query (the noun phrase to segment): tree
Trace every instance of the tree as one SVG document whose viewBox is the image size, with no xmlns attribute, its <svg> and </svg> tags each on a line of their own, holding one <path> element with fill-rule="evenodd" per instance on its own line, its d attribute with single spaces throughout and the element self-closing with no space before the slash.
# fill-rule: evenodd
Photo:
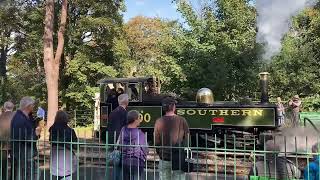
<svg viewBox="0 0 320 180">
<path fill-rule="evenodd" d="M 313 8 L 309 8 L 297 16 L 292 19 L 293 26 L 291 30 L 284 39 L 282 44 L 283 46 L 280 54 L 273 59 L 270 65 L 270 70 L 272 74 L 271 79 L 271 88 L 273 96 L 280 96 L 284 98 L 291 98 L 292 95 L 298 94 L 303 97 L 312 97 L 312 99 L 316 100 L 318 108 L 320 107 L 319 101 L 320 83 L 320 75 L 319 70 L 320 66 L 319 62 L 320 52 L 319 50 L 320 46 L 319 42 L 320 30 L 319 21 L 320 9 L 318 5 Z"/>
<path fill-rule="evenodd" d="M 54 0 L 47 0 L 46 3 L 45 25 L 44 34 L 44 67 L 46 75 L 46 80 L 48 96 L 48 128 L 53 124 L 55 115 L 58 109 L 58 92 L 59 68 L 60 64 L 61 56 L 63 52 L 64 44 L 64 36 L 67 18 L 67 8 L 68 0 L 62 0 L 62 8 L 60 18 L 60 25 L 58 35 L 58 43 L 55 54 L 54 56 L 53 36 L 54 26 Z"/>
<path fill-rule="evenodd" d="M 74 0 L 69 2 L 69 16 L 67 30 L 65 50 L 61 63 L 60 84 L 59 83 L 60 89 L 61 105 L 65 107 L 67 110 L 78 109 L 92 109 L 94 104 L 93 98 L 95 93 L 99 91 L 97 85 L 97 81 L 103 78 L 114 77 L 119 73 L 115 69 L 116 63 L 113 48 L 115 45 L 115 39 L 121 35 L 122 23 L 122 15 L 120 14 L 124 5 L 123 1 L 118 1 L 108 0 L 104 1 L 96 0 Z"/>
<path fill-rule="evenodd" d="M 44 12 L 44 3 L 40 1 L 36 3 L 24 3 L 22 7 L 24 7 L 20 14 L 21 23 L 21 27 L 20 31 L 23 33 L 16 34 L 15 41 L 14 52 L 10 57 L 7 65 L 8 69 L 8 92 L 10 97 L 13 101 L 18 102 L 22 97 L 27 95 L 32 96 L 39 101 L 45 106 L 46 104 L 46 98 L 47 92 L 46 87 L 45 74 L 43 64 L 43 43 L 42 39 L 44 32 L 44 26 L 43 22 Z"/>
<path fill-rule="evenodd" d="M 0 102 L 5 101 L 7 97 L 8 99 L 7 90 L 7 66 L 8 58 L 10 54 L 14 48 L 15 43 L 14 40 L 14 34 L 16 34 L 20 33 L 21 27 L 20 10 L 18 7 L 19 6 L 16 2 L 7 0 L 9 1 L 5 1 L 1 2 L 3 3 L 0 7 L 0 25 L 1 23 L 0 32 L 0 86 L 1 84 L 0 93 Z"/>
<path fill-rule="evenodd" d="M 186 21 L 187 27 L 183 29 L 183 33 L 179 37 L 179 44 L 181 51 L 176 56 L 182 66 L 187 79 L 182 86 L 184 93 L 189 92 L 194 92 L 193 97 L 198 88 L 204 87 L 208 87 L 214 91 L 216 98 L 222 100 L 240 97 L 246 95 L 252 95 L 257 89 L 257 75 L 259 71 L 259 60 L 257 57 L 258 49 L 255 40 L 256 33 L 255 18 L 255 9 L 245 0 L 218 0 L 216 1 L 209 1 L 203 4 L 200 10 L 200 13 L 196 13 L 195 8 L 186 1 L 177 1 L 179 10 Z"/>
<path fill-rule="evenodd" d="M 174 82 L 179 83 L 183 78 L 182 70 L 176 59 L 172 55 L 174 50 L 168 51 L 173 47 L 176 41 L 174 37 L 177 29 L 178 31 L 177 23 L 174 21 L 168 21 L 157 18 L 150 18 L 141 16 L 137 16 L 129 20 L 124 26 L 124 35 L 118 38 L 115 45 L 114 50 L 118 66 L 116 66 L 122 77 L 145 76 L 157 76 L 164 82 L 163 86 L 165 91 L 176 92 L 176 87 L 174 86 Z"/>
<path fill-rule="evenodd" d="M 61 57 L 59 71 L 59 107 L 66 110 L 81 109 L 91 109 L 93 105 L 92 97 L 98 90 L 96 82 L 101 78 L 117 76 L 117 73 L 113 67 L 115 63 L 113 49 L 115 37 L 118 37 L 122 28 L 122 17 L 120 13 L 123 6 L 122 1 L 116 2 L 110 0 L 102 2 L 98 0 L 68 0 L 68 14 L 65 35 L 64 50 Z M 47 102 L 47 97 L 45 97 L 47 92 L 43 56 L 43 44 L 42 40 L 45 28 L 43 22 L 45 2 L 41 1 L 32 1 L 32 3 L 27 3 L 23 4 L 23 13 L 18 14 L 22 24 L 21 33 L 15 39 L 14 54 L 9 57 L 8 66 L 8 80 L 6 92 L 16 103 L 22 96 L 29 95 L 34 96 L 35 99 L 39 100 L 44 107 Z M 61 14 L 61 8 L 54 8 L 54 19 L 59 19 L 59 14 Z M 53 33 L 53 46 L 57 48 L 57 33 Z M 59 22 L 54 21 L 53 25 L 53 29 L 59 28 Z M 61 6 L 62 1 L 56 1 L 55 6 Z"/>
</svg>

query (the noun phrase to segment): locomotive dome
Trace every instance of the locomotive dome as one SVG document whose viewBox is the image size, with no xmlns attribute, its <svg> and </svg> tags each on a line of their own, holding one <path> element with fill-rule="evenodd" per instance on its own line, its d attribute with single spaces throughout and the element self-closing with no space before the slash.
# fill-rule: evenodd
<svg viewBox="0 0 320 180">
<path fill-rule="evenodd" d="M 198 90 L 196 97 L 196 102 L 200 104 L 212 105 L 214 101 L 213 92 L 208 88 L 202 88 Z"/>
</svg>

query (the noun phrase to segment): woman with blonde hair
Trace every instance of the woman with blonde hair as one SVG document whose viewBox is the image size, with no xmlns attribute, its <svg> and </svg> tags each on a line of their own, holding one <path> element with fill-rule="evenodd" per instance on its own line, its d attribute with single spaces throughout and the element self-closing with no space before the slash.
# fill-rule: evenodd
<svg viewBox="0 0 320 180">
<path fill-rule="evenodd" d="M 58 179 L 58 180 L 62 179 L 67 180 L 72 179 L 72 174 L 76 172 L 77 159 L 73 151 L 76 150 L 76 145 L 71 143 L 78 141 L 76 134 L 74 130 L 68 126 L 69 119 L 67 113 L 63 111 L 58 111 L 56 115 L 54 124 L 49 129 L 50 134 L 51 150 L 51 157 L 50 170 L 51 174 L 56 177 L 53 179 Z"/>
</svg>

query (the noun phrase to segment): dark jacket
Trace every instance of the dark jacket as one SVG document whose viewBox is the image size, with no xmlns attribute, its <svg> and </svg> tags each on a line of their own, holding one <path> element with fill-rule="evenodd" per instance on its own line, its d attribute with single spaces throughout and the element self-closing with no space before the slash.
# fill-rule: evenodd
<svg viewBox="0 0 320 180">
<path fill-rule="evenodd" d="M 65 148 L 73 151 L 76 150 L 77 147 L 75 143 L 79 140 L 78 139 L 74 130 L 71 128 L 65 123 L 55 123 L 50 127 L 49 131 L 50 133 L 50 137 L 49 139 L 53 148 L 65 149 Z M 72 145 L 72 149 L 71 147 Z"/>
<path fill-rule="evenodd" d="M 320 160 L 320 156 L 316 156 L 316 158 L 315 156 L 313 162 L 310 162 L 308 166 L 304 169 L 304 179 L 307 180 L 318 180 L 320 177 L 319 178 L 320 166 L 319 167 Z"/>
<path fill-rule="evenodd" d="M 112 104 L 112 109 L 114 109 L 118 107 L 119 106 L 118 101 L 118 99 L 116 95 L 112 95 L 110 96 L 109 96 L 106 102 L 107 103 L 108 103 Z"/>
<path fill-rule="evenodd" d="M 34 123 L 30 117 L 27 117 L 22 111 L 18 110 L 12 119 L 10 131 L 11 131 L 11 140 L 12 140 L 11 144 L 12 154 L 14 158 L 18 160 L 21 158 L 32 158 L 36 156 L 37 154 L 37 149 L 36 145 L 38 138 L 35 131 L 35 127 Z"/>
<path fill-rule="evenodd" d="M 108 139 L 108 143 L 111 144 L 116 144 L 116 142 L 119 136 L 121 130 L 127 123 L 127 111 L 122 106 L 118 106 L 115 110 L 112 111 L 109 117 L 108 126 L 107 124 Z M 114 137 L 115 131 L 116 133 L 116 137 Z"/>
<path fill-rule="evenodd" d="M 125 165 L 132 166 L 137 166 L 144 167 L 148 152 L 148 146 L 147 141 L 145 135 L 140 129 L 136 128 L 127 128 L 126 126 L 122 128 L 120 135 L 120 147 L 122 151 L 123 164 Z M 121 146 L 122 145 L 127 145 L 125 146 Z"/>
</svg>

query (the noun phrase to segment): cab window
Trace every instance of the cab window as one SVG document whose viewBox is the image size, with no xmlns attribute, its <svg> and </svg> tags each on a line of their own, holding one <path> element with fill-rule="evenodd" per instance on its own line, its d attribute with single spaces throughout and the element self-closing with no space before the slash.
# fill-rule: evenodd
<svg viewBox="0 0 320 180">
<path fill-rule="evenodd" d="M 107 85 L 106 83 L 105 94 L 105 101 L 107 101 L 113 98 L 115 98 L 124 93 L 125 93 L 125 84 L 121 83 L 108 83 Z"/>
<path fill-rule="evenodd" d="M 129 97 L 129 101 L 132 102 L 141 102 L 142 100 L 142 84 L 140 83 L 129 83 L 128 86 L 128 92 L 127 92 Z"/>
</svg>

